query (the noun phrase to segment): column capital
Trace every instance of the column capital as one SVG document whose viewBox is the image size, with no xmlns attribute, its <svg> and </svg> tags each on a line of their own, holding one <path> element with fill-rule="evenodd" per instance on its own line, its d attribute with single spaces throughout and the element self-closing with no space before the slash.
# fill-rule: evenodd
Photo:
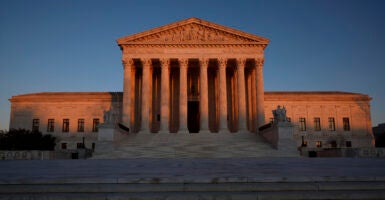
<svg viewBox="0 0 385 200">
<path fill-rule="evenodd" d="M 143 66 L 144 67 L 150 67 L 152 64 L 152 60 L 148 58 L 144 58 L 146 59 L 141 59 Z"/>
<path fill-rule="evenodd" d="M 200 67 L 206 67 L 207 69 L 209 62 L 209 58 L 199 58 Z"/>
<path fill-rule="evenodd" d="M 170 63 L 170 59 L 168 58 L 162 58 L 159 60 L 161 64 L 162 69 L 164 67 L 169 67 Z"/>
<path fill-rule="evenodd" d="M 134 60 L 130 58 L 126 59 L 122 59 L 123 68 L 126 69 L 127 68 L 134 67 Z"/>
<path fill-rule="evenodd" d="M 255 61 L 256 67 L 262 68 L 264 64 L 264 59 L 262 58 L 256 58 Z"/>
<path fill-rule="evenodd" d="M 178 59 L 179 64 L 180 62 L 180 67 L 187 67 L 188 65 L 189 59 L 185 58 L 180 58 L 182 59 Z"/>
<path fill-rule="evenodd" d="M 228 59 L 226 58 L 218 58 L 218 62 L 220 66 L 225 66 L 226 67 Z"/>
<path fill-rule="evenodd" d="M 239 58 L 235 59 L 237 60 L 237 67 L 244 67 L 246 63 L 246 58 Z"/>
</svg>

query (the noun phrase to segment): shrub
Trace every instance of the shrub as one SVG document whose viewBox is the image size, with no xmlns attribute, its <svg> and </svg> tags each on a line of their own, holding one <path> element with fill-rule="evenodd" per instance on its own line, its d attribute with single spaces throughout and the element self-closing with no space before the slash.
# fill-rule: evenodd
<svg viewBox="0 0 385 200">
<path fill-rule="evenodd" d="M 54 148 L 56 144 L 56 137 L 53 136 L 48 134 L 44 136 L 41 132 L 35 131 L 31 131 L 23 129 L 12 129 L 8 132 L 4 131 L 0 132 L 0 150 L 54 150 Z"/>
</svg>

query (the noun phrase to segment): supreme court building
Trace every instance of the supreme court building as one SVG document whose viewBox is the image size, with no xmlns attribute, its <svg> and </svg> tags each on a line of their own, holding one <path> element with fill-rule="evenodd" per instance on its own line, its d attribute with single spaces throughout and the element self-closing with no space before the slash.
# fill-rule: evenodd
<svg viewBox="0 0 385 200">
<path fill-rule="evenodd" d="M 352 147 L 364 147 L 373 146 L 373 139 L 371 131 L 370 104 L 371 99 L 368 95 L 344 92 L 265 92 L 263 79 L 264 51 L 269 43 L 269 39 L 251 34 L 196 18 L 184 20 L 118 39 L 117 43 L 122 51 L 122 57 L 124 78 L 123 83 L 123 92 L 41 93 L 18 95 L 11 98 L 11 117 L 10 128 L 38 129 L 43 132 L 57 135 L 67 147 L 79 142 L 79 138 L 86 137 L 93 147 L 98 139 L 99 125 L 108 124 L 113 125 L 115 137 L 124 140 L 125 136 L 154 135 L 206 135 L 232 135 L 230 139 L 240 143 L 236 135 L 257 135 L 259 127 L 273 121 L 272 110 L 281 105 L 286 107 L 288 117 L 295 128 L 294 135 L 298 145 L 305 139 L 309 146 L 319 147 L 332 145 L 329 140 L 343 136 L 345 143 L 337 146 Z"/>
<path fill-rule="evenodd" d="M 123 52 L 124 80 L 122 122 L 134 132 L 176 132 L 180 133 L 191 132 L 220 132 L 255 131 L 257 126 L 264 124 L 264 95 L 262 70 L 263 66 L 264 52 L 269 40 L 265 38 L 253 35 L 194 18 L 157 28 L 152 30 L 118 39 L 118 43 Z"/>
</svg>

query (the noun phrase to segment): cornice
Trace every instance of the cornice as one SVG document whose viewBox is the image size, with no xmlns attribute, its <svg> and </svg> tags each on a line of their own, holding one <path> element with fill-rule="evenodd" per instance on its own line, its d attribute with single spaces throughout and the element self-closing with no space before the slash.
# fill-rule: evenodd
<svg viewBox="0 0 385 200">
<path fill-rule="evenodd" d="M 120 46 L 124 48 L 155 48 L 153 47 L 160 48 L 172 47 L 175 48 L 216 48 L 227 47 L 225 48 L 232 47 L 260 47 L 264 49 L 265 49 L 267 45 L 259 44 L 124 44 Z"/>
<path fill-rule="evenodd" d="M 302 101 L 354 101 L 369 101 L 372 99 L 369 95 L 357 93 L 344 92 L 336 91 L 290 91 L 286 92 L 280 91 L 266 91 L 265 94 L 265 101 L 293 101 L 297 102 Z"/>
<path fill-rule="evenodd" d="M 12 103 L 30 103 L 35 102 L 33 103 L 40 102 L 92 102 L 109 101 L 107 102 L 116 101 L 121 101 L 122 97 L 122 92 L 40 92 L 42 93 L 37 93 L 25 94 L 13 96 L 8 100 Z"/>
</svg>

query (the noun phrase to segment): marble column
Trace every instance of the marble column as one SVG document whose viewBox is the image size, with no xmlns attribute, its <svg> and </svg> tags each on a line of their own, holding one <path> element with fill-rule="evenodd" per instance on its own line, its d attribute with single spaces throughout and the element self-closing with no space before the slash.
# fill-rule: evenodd
<svg viewBox="0 0 385 200">
<path fill-rule="evenodd" d="M 138 101 L 136 93 L 136 70 L 137 70 L 134 64 L 134 67 L 131 68 L 131 87 L 130 104 L 131 108 L 130 123 L 131 125 L 130 132 L 134 132 L 133 133 L 137 132 L 137 128 L 136 124 L 138 120 L 137 117 L 138 115 L 135 113 L 137 112 L 135 107 L 136 103 L 136 101 Z"/>
<path fill-rule="evenodd" d="M 252 70 L 250 77 L 251 81 L 250 79 L 251 92 L 250 92 L 252 96 L 250 101 L 252 106 L 251 117 L 250 121 L 251 123 L 250 130 L 253 132 L 257 132 L 258 128 L 257 113 L 256 96 L 257 89 L 256 88 L 256 69 Z"/>
<path fill-rule="evenodd" d="M 218 59 L 219 65 L 219 132 L 229 132 L 228 125 L 228 121 L 227 102 L 227 96 L 226 77 L 226 73 L 227 59 L 223 58 Z"/>
<path fill-rule="evenodd" d="M 169 128 L 170 110 L 170 91 L 169 82 L 170 70 L 169 72 L 170 66 L 170 60 L 168 59 L 162 59 L 160 60 L 161 64 L 161 116 L 160 133 L 168 133 L 170 132 Z"/>
<path fill-rule="evenodd" d="M 187 77 L 188 63 L 188 59 L 181 59 L 179 60 L 180 66 L 180 92 L 179 101 L 180 105 L 179 114 L 179 128 L 178 133 L 190 133 L 188 132 L 187 121 L 187 105 L 188 101 L 187 90 Z"/>
<path fill-rule="evenodd" d="M 124 73 L 123 98 L 122 123 L 131 130 L 129 131 L 132 132 L 131 121 L 130 117 L 132 112 L 131 108 L 131 99 L 132 93 L 131 88 L 132 84 L 132 68 L 134 68 L 134 61 L 131 59 L 125 59 L 127 60 L 123 60 Z"/>
<path fill-rule="evenodd" d="M 209 123 L 208 118 L 209 120 L 208 113 L 209 108 L 208 103 L 208 79 L 207 70 L 209 62 L 209 59 L 205 58 L 203 58 L 199 60 L 200 64 L 200 133 L 209 133 L 209 129 L 208 124 Z"/>
<path fill-rule="evenodd" d="M 258 124 L 257 129 L 263 125 L 265 124 L 264 107 L 264 91 L 263 72 L 263 66 L 264 60 L 262 59 L 257 59 L 255 60 L 256 68 L 256 78 L 257 92 L 256 96 L 257 110 L 257 116 Z"/>
<path fill-rule="evenodd" d="M 151 70 L 150 70 L 152 63 L 151 59 L 143 59 L 142 62 L 143 66 L 142 77 L 142 109 L 141 132 L 148 133 L 150 133 L 150 116 L 151 106 L 152 100 L 151 102 L 152 96 L 151 98 L 152 90 L 151 86 L 152 80 Z"/>
<path fill-rule="evenodd" d="M 239 58 L 238 60 L 237 58 L 237 72 L 238 78 L 237 76 L 238 84 L 238 132 L 245 132 L 247 128 L 247 123 L 246 102 L 246 98 L 245 89 L 246 91 L 245 84 L 245 75 L 244 70 L 246 61 L 247 60 L 243 58 Z"/>
</svg>

